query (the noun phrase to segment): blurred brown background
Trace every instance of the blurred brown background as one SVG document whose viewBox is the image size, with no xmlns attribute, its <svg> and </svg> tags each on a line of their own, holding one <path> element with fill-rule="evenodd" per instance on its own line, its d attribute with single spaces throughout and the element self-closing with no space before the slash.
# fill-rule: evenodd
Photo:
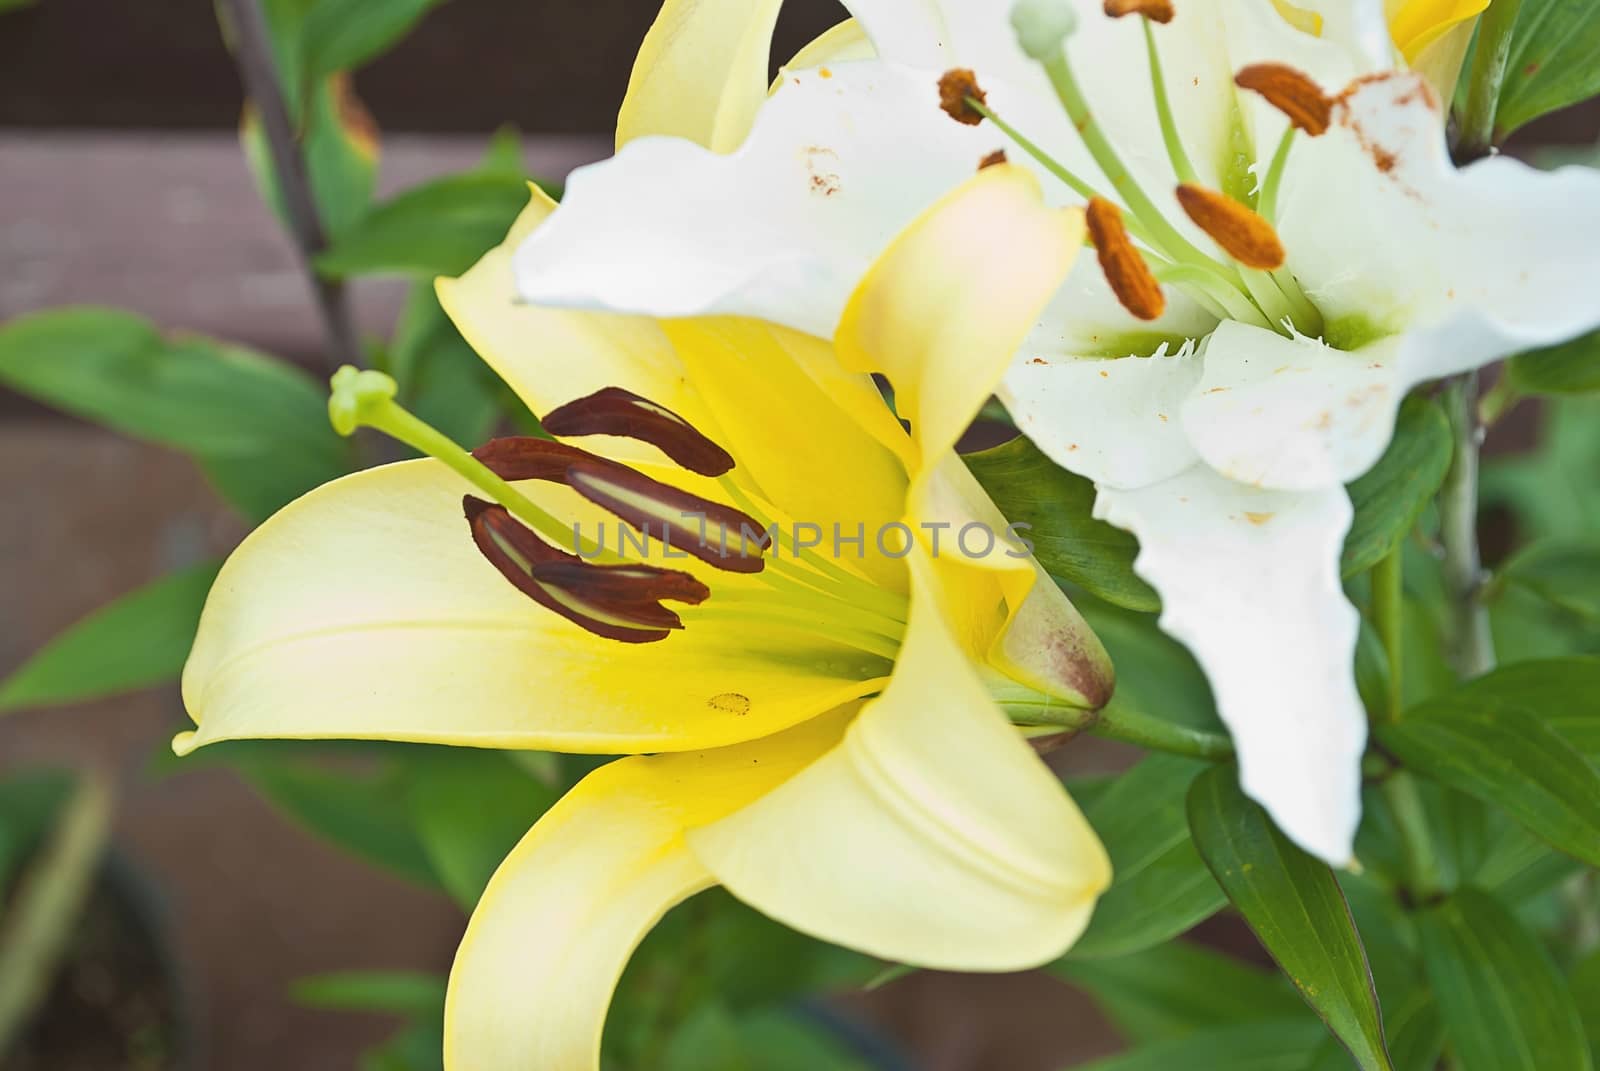
<svg viewBox="0 0 1600 1071">
<path fill-rule="evenodd" d="M 43 0 L 0 21 L 0 320 L 61 303 L 103 303 L 131 308 L 169 326 L 225 336 L 312 365 L 318 350 L 317 321 L 291 246 L 255 195 L 234 135 L 242 94 L 207 0 L 113 3 L 102 0 Z M 183 719 L 175 694 L 167 692 L 0 719 L 0 767 L 91 759 L 117 774 L 123 793 L 118 844 L 157 882 L 195 998 L 204 1067 L 235 1071 L 347 1071 L 362 1047 L 385 1035 L 386 1022 L 295 1009 L 284 996 L 290 980 L 341 968 L 447 968 L 464 920 L 448 901 L 356 863 L 289 826 L 223 769 L 157 782 L 145 770 Z M 431 13 L 405 43 L 356 76 L 357 90 L 384 130 L 383 193 L 471 165 L 494 128 L 510 121 L 524 133 L 529 171 L 549 178 L 604 155 L 634 52 L 657 8 L 652 0 L 452 0 Z M 55 633 L 108 599 L 171 570 L 227 550 L 243 530 L 183 458 L 87 427 L 0 391 L 0 592 L 0 677 Z M 852 1004 L 903 1041 L 925 1071 L 1053 1071 L 1115 1045 L 1104 1022 L 1063 984 L 1040 975 L 985 979 L 919 974 Z M 842 15 L 834 0 L 792 0 L 780 27 L 778 55 L 786 55 Z M 402 289 L 368 282 L 353 295 L 363 330 L 388 333 Z M 1593 143 L 1600 121 L 1592 111 L 1547 122 L 1522 140 Z"/>
</svg>

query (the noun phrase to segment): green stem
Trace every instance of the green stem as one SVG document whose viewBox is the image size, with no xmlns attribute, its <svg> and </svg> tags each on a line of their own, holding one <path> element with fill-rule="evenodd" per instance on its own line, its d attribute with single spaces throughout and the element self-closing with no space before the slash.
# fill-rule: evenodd
<svg viewBox="0 0 1600 1071">
<path fill-rule="evenodd" d="M 111 790 L 97 775 L 87 775 L 65 808 L 50 838 L 27 873 L 5 915 L 4 926 L 0 928 L 0 1058 L 5 1055 L 54 980 L 98 874 L 112 819 Z"/>
<path fill-rule="evenodd" d="M 1428 827 L 1420 793 L 1411 775 L 1403 771 L 1396 771 L 1382 782 L 1381 791 L 1400 836 L 1407 866 L 1407 887 L 1414 902 L 1424 902 L 1440 894 L 1443 890 L 1439 861 Z"/>
<path fill-rule="evenodd" d="M 1135 745 L 1146 749 L 1208 760 L 1224 760 L 1235 754 L 1232 742 L 1226 736 L 1178 724 L 1130 709 L 1114 701 L 1100 712 L 1099 719 L 1089 730 L 1095 735 Z"/>
<path fill-rule="evenodd" d="M 1231 278 L 1226 270 L 1182 236 L 1139 186 L 1097 123 L 1063 50 L 1058 56 L 1045 62 L 1044 66 L 1059 99 L 1078 132 L 1086 148 L 1133 215 L 1153 237 L 1160 252 L 1177 261 L 1212 268 Z"/>
<path fill-rule="evenodd" d="M 1523 0 L 1494 0 L 1480 21 L 1465 105 L 1461 116 L 1458 157 L 1464 160 L 1474 159 L 1489 153 L 1502 136 L 1496 126 L 1498 106 L 1509 62 L 1514 30 Z"/>
<path fill-rule="evenodd" d="M 1144 32 L 1158 118 L 1166 147 L 1179 183 L 1199 184 L 1198 176 L 1186 152 L 1173 115 L 1167 92 L 1164 74 L 1150 19 L 1140 18 Z"/>
<path fill-rule="evenodd" d="M 1443 570 L 1453 622 L 1450 657 L 1454 670 L 1463 678 L 1474 678 L 1493 669 L 1496 660 L 1488 613 L 1482 597 L 1484 580 L 1477 534 L 1479 458 L 1482 430 L 1477 413 L 1478 373 L 1470 371 L 1454 380 L 1444 392 L 1444 401 L 1453 426 L 1454 446 L 1452 465 L 1439 495 L 1440 539 L 1444 552 Z"/>
<path fill-rule="evenodd" d="M 1403 548 L 1398 547 L 1372 569 L 1373 623 L 1387 656 L 1388 665 L 1387 720 L 1399 720 L 1403 706 Z"/>
</svg>

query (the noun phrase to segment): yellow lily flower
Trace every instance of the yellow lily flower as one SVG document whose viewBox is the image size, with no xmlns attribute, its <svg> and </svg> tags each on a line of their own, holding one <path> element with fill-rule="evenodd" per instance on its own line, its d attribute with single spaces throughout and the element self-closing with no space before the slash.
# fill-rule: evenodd
<svg viewBox="0 0 1600 1071">
<path fill-rule="evenodd" d="M 1271 0 L 1280 14 L 1297 28 L 1320 37 L 1326 33 L 1355 43 L 1382 33 L 1368 33 L 1368 16 L 1380 16 L 1387 24 L 1386 42 L 1401 54 L 1411 68 L 1424 76 L 1443 101 L 1452 97 L 1478 18 L 1488 7 L 1491 0 L 1383 0 L 1380 11 L 1366 0 L 1352 4 L 1350 0 Z"/>
<path fill-rule="evenodd" d="M 539 821 L 490 882 L 457 955 L 448 1000 L 446 1065 L 452 1069 L 595 1068 L 609 996 L 637 940 L 676 902 L 715 883 L 792 928 L 888 959 L 944 969 L 1017 970 L 1054 959 L 1077 938 L 1110 877 L 1107 857 L 1082 815 L 1005 715 L 1020 705 L 1057 724 L 1084 725 L 1110 694 L 1110 665 L 1091 631 L 1032 559 L 998 544 L 974 554 L 957 533 L 1006 527 L 952 450 L 1082 247 L 1081 212 L 1048 209 L 1030 172 L 1006 165 L 987 169 L 930 209 L 890 246 L 856 291 L 835 344 L 747 319 L 659 320 L 533 307 L 516 302 L 510 254 L 555 207 L 539 193 L 500 247 L 438 293 L 463 334 L 559 437 L 585 442 L 497 441 L 471 457 L 431 441 L 376 373 L 341 373 L 330 410 L 345 430 L 364 422 L 412 438 L 439 457 L 355 473 L 299 499 L 250 536 L 220 573 L 182 683 L 195 729 L 174 741 L 179 752 L 224 739 L 353 737 L 634 755 L 601 767 Z M 607 511 L 651 532 L 691 501 L 708 515 L 781 526 L 765 554 L 724 558 L 728 537 L 671 554 L 670 567 L 574 557 L 542 541 L 597 532 Z M 842 557 L 804 551 L 792 534 L 796 521 L 844 535 Z M 884 404 L 867 370 L 888 374 L 909 433 Z M 464 476 L 497 499 L 461 508 Z M 955 242 L 975 253 L 959 266 L 930 254 Z M 1028 263 L 1026 286 L 1000 268 Z"/>
</svg>

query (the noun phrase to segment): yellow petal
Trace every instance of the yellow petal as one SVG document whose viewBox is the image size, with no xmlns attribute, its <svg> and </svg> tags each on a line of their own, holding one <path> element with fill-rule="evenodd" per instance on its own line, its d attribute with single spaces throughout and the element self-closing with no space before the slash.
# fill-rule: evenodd
<svg viewBox="0 0 1600 1071">
<path fill-rule="evenodd" d="M 667 321 L 662 325 L 676 347 L 691 384 L 722 435 L 721 443 L 739 460 L 734 476 L 752 482 L 758 491 L 795 520 L 822 526 L 826 549 L 831 552 L 834 523 L 847 538 L 865 531 L 864 554 L 858 558 L 854 547 L 846 547 L 840 564 L 861 569 L 886 588 L 905 591 L 904 565 L 878 553 L 876 535 L 884 525 L 899 521 L 905 510 L 907 480 L 904 462 L 885 442 L 906 439 L 867 376 L 842 370 L 828 343 L 800 333 L 748 319 L 721 317 Z"/>
<path fill-rule="evenodd" d="M 1475 17 L 1457 23 L 1435 38 L 1414 50 L 1415 55 L 1407 55 L 1412 68 L 1425 78 L 1446 105 L 1453 99 L 1458 81 L 1477 26 Z"/>
<path fill-rule="evenodd" d="M 619 760 L 589 775 L 541 819 L 497 870 L 473 915 L 453 966 L 446 1009 L 445 1065 L 451 1071 L 584 1071 L 596 1068 L 606 1009 L 623 967 L 642 936 L 675 904 L 714 881 L 684 845 L 684 828 L 713 821 L 744 806 L 793 775 L 836 742 L 848 712 L 839 712 L 778 736 L 738 747 L 702 753 Z"/>
<path fill-rule="evenodd" d="M 907 638 L 893 679 L 880 698 L 867 704 L 838 747 L 759 801 L 688 834 L 689 847 L 719 881 L 752 906 L 800 931 L 890 959 L 929 967 L 971 970 L 1021 970 L 1057 957 L 1077 938 L 1111 876 L 1108 859 L 1099 841 L 1065 791 L 990 700 L 963 651 L 942 620 L 927 557 L 912 551 L 913 603 Z"/>
<path fill-rule="evenodd" d="M 895 389 L 899 415 L 909 420 L 925 466 L 952 448 L 1000 380 L 1008 364 L 1067 275 L 1081 247 L 1084 231 L 1081 211 L 1047 208 L 1034 174 L 1014 164 L 987 168 L 929 209 L 894 240 L 864 277 L 844 312 L 835 338 L 845 366 L 885 373 Z"/>
<path fill-rule="evenodd" d="M 731 152 L 743 141 L 766 94 L 772 35 L 782 0 L 666 0 L 639 51 L 617 122 L 617 146 L 646 135 L 670 135 L 690 139 L 716 152 Z"/>
<path fill-rule="evenodd" d="M 839 63 L 875 58 L 876 51 L 869 37 L 856 19 L 848 18 L 828 29 L 799 50 L 783 68 L 799 70 L 834 63 Z M 782 85 L 782 73 L 772 86 L 773 92 Z"/>
<path fill-rule="evenodd" d="M 683 367 L 657 321 L 647 317 L 540 307 L 522 303 L 517 297 L 511 262 L 512 252 L 555 210 L 556 204 L 535 187 L 530 204 L 519 217 L 504 242 L 457 279 L 440 278 L 435 285 L 440 302 L 468 343 L 518 394 L 537 415 L 608 386 L 623 387 L 675 411 L 699 426 L 709 417 L 686 382 Z"/>
<path fill-rule="evenodd" d="M 182 751 L 217 740 L 245 738 L 371 738 L 609 753 L 673 751 L 719 746 L 771 734 L 877 689 L 888 663 L 816 637 L 773 626 L 753 628 L 731 615 L 704 620 L 658 644 L 627 645 L 593 636 L 524 597 L 478 555 L 460 511 L 466 483 L 437 463 L 422 460 L 367 470 L 324 486 L 289 505 L 250 536 L 227 562 L 211 592 L 183 681 L 184 701 L 199 728 L 176 743 Z M 524 490 L 564 516 L 576 513 L 571 492 L 534 484 Z M 759 580 L 718 573 L 711 582 L 715 591 L 758 590 Z"/>
<path fill-rule="evenodd" d="M 1385 6 L 1392 40 L 1410 64 L 1416 67 L 1425 50 L 1459 27 L 1480 15 L 1489 5 L 1489 0 L 1386 0 Z"/>
</svg>

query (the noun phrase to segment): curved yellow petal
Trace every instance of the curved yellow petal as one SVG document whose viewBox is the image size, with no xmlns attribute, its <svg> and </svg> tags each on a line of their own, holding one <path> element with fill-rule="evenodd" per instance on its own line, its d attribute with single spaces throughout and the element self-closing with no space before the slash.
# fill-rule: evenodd
<svg viewBox="0 0 1600 1071">
<path fill-rule="evenodd" d="M 617 122 L 617 146 L 646 135 L 670 135 L 690 139 L 716 152 L 731 152 L 743 141 L 766 94 L 772 35 L 782 0 L 665 0 L 638 53 Z"/>
<path fill-rule="evenodd" d="M 689 847 L 719 881 L 752 906 L 796 929 L 885 958 L 929 967 L 971 970 L 1013 970 L 1034 966 L 1059 956 L 1082 933 L 1097 897 L 1110 882 L 1110 866 L 1103 848 L 1069 796 L 991 701 L 940 612 L 929 560 L 914 550 L 912 619 L 894 677 L 879 699 L 867 703 L 837 748 L 752 805 L 688 833 Z"/>
<path fill-rule="evenodd" d="M 783 67 L 797 70 L 815 67 L 831 63 L 839 63 L 876 58 L 876 51 L 869 37 L 856 19 L 848 18 L 828 29 L 801 48 Z M 781 73 L 771 86 L 774 91 L 782 85 Z"/>
<path fill-rule="evenodd" d="M 1016 351 L 1066 277 L 1082 245 L 1084 229 L 1080 210 L 1047 208 L 1037 179 L 1026 169 L 1012 164 L 986 168 L 925 212 L 894 240 L 863 278 L 844 313 L 835 338 L 845 366 L 885 374 L 895 389 L 899 416 L 910 421 L 925 466 L 953 446 L 999 382 Z"/>
<path fill-rule="evenodd" d="M 620 386 L 669 408 L 700 426 L 709 418 L 685 379 L 683 368 L 658 321 L 647 317 L 533 306 L 517 297 L 511 262 L 513 252 L 555 209 L 557 204 L 535 186 L 531 200 L 503 242 L 460 277 L 437 279 L 436 290 L 442 305 L 468 343 L 509 384 L 537 415 L 608 386 Z"/>
<path fill-rule="evenodd" d="M 1386 0 L 1385 9 L 1393 42 L 1413 67 L 1417 67 L 1424 51 L 1478 16 L 1489 6 L 1490 0 Z M 1466 32 L 1470 36 L 1470 25 Z"/>
<path fill-rule="evenodd" d="M 291 504 L 254 532 L 227 562 L 213 587 L 183 679 L 184 701 L 198 728 L 175 743 L 181 751 L 218 740 L 245 738 L 377 738 L 485 746 L 610 753 L 677 751 L 719 746 L 771 734 L 878 689 L 888 663 L 814 636 L 773 626 L 754 628 L 734 615 L 704 616 L 660 644 L 628 645 L 596 637 L 525 598 L 478 555 L 460 511 L 465 482 L 439 464 L 420 460 L 368 470 L 324 486 Z M 571 492 L 530 484 L 525 490 L 564 516 L 578 516 Z M 715 593 L 758 590 L 759 581 L 720 572 L 710 579 Z M 592 517 L 582 516 L 585 533 L 594 533 Z"/>
<path fill-rule="evenodd" d="M 684 828 L 716 820 L 760 798 L 835 744 L 849 712 L 843 710 L 781 735 L 746 745 L 701 753 L 618 760 L 590 774 L 535 825 L 497 870 L 474 913 L 455 960 L 447 997 L 445 1063 L 448 1071 L 583 1071 L 597 1068 L 606 1007 L 627 960 L 643 935 L 675 904 L 715 881 L 684 844 Z"/>
<path fill-rule="evenodd" d="M 839 556 L 843 565 L 860 568 L 886 589 L 905 591 L 904 565 L 879 553 L 876 536 L 882 527 L 902 519 L 908 484 L 904 462 L 887 443 L 909 444 L 868 376 L 842 370 L 828 342 L 784 328 L 742 318 L 708 317 L 663 322 L 663 329 L 675 345 L 694 390 L 720 432 L 722 444 L 739 460 L 734 477 L 752 483 L 759 493 L 797 521 L 821 526 L 826 549 L 832 552 L 833 524 L 849 539 L 865 532 L 863 553 L 850 546 Z"/>
</svg>

